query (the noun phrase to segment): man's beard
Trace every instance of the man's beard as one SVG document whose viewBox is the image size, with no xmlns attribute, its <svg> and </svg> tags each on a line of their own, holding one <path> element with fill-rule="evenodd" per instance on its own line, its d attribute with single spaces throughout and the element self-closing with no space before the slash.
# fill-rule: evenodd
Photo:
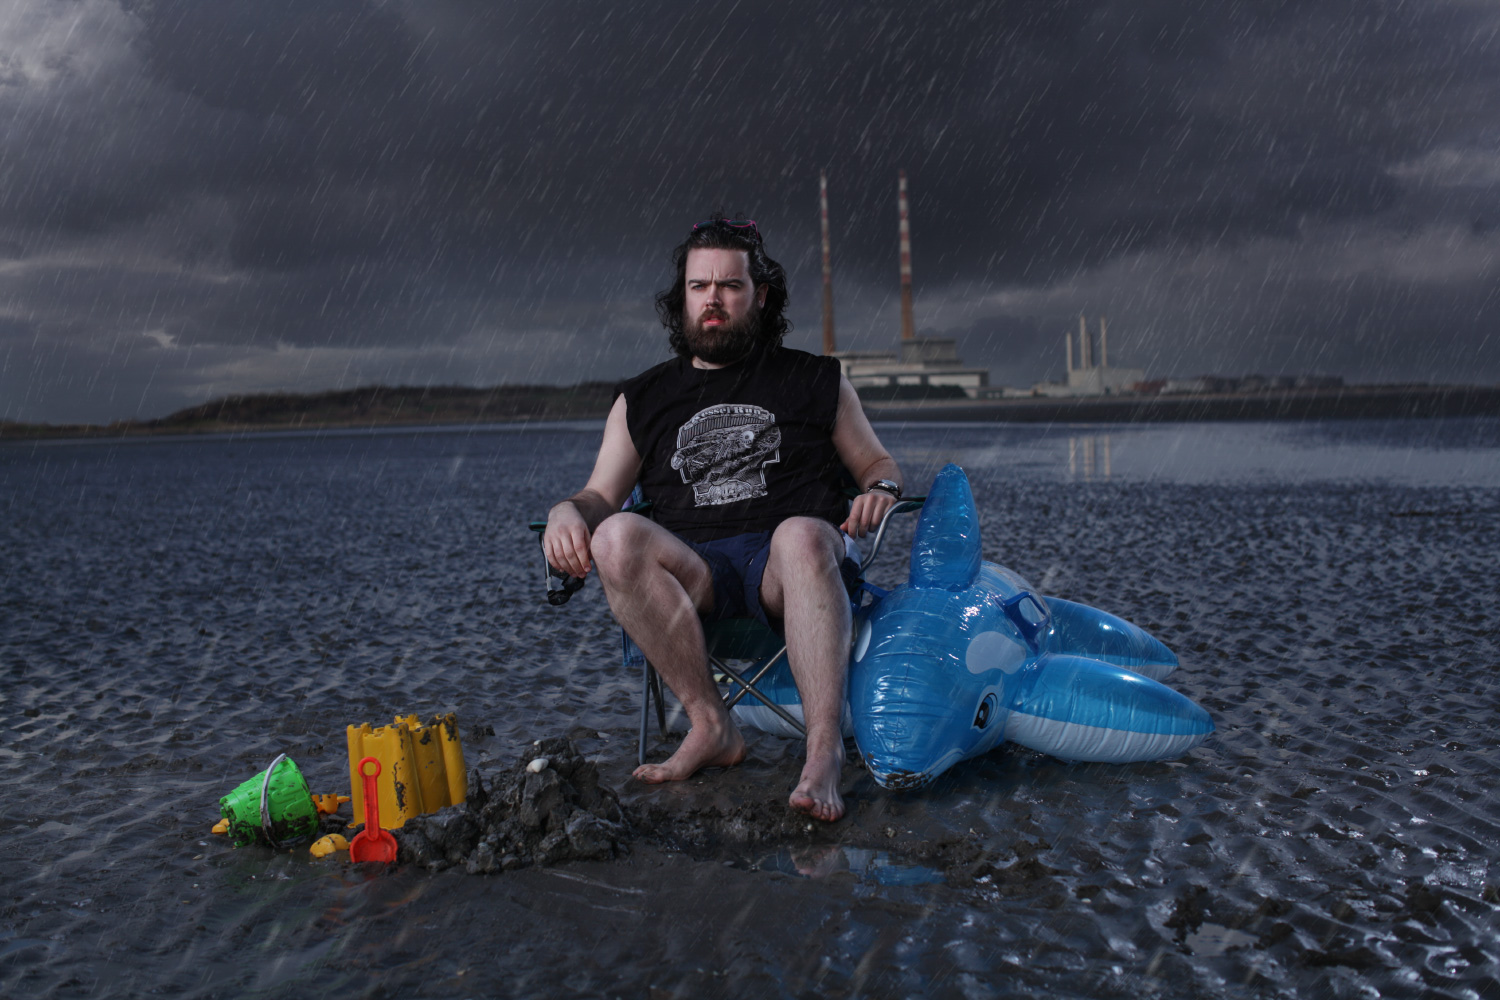
<svg viewBox="0 0 1500 1000">
<path fill-rule="evenodd" d="M 726 318 L 726 313 L 710 311 L 696 318 L 689 318 L 684 325 L 684 337 L 691 354 L 700 360 L 710 364 L 727 365 L 745 359 L 763 340 L 762 319 L 759 307 L 753 307 L 741 320 L 710 328 L 703 327 L 703 319 L 710 317 Z"/>
</svg>

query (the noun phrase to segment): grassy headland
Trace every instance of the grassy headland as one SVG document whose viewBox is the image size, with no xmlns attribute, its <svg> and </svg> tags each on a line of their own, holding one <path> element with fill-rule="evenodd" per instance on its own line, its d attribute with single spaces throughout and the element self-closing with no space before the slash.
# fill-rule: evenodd
<svg viewBox="0 0 1500 1000">
<path fill-rule="evenodd" d="M 45 438 L 200 433 L 301 428 L 310 429 L 391 426 L 413 426 L 605 417 L 611 402 L 612 382 L 587 382 L 572 386 L 505 386 L 488 388 L 371 386 L 357 389 L 307 394 L 281 393 L 227 396 L 156 419 L 123 421 L 102 425 L 58 425 L 0 422 L 0 438 Z"/>
</svg>

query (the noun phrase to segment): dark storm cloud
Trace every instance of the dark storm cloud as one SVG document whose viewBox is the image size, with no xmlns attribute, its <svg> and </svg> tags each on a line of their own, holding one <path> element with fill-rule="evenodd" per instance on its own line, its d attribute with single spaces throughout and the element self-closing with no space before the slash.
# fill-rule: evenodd
<svg viewBox="0 0 1500 1000">
<path fill-rule="evenodd" d="M 894 172 L 910 173 L 919 327 L 959 337 L 965 356 L 1017 385 L 1061 370 L 1060 335 L 1079 310 L 1108 314 L 1123 357 L 1160 375 L 1207 370 L 1331 370 L 1356 378 L 1497 378 L 1483 339 L 1494 322 L 1500 146 L 1495 11 L 1486 3 L 794 3 L 716 7 L 678 2 L 521 4 L 482 2 L 29 0 L 0 20 L 0 246 L 0 416 L 66 420 L 159 413 L 216 392 L 380 381 L 518 382 L 614 376 L 662 356 L 649 305 L 671 243 L 713 207 L 753 213 L 793 274 L 795 343 L 810 345 L 817 325 L 816 175 L 830 172 L 841 343 L 884 348 L 895 330 Z"/>
</svg>

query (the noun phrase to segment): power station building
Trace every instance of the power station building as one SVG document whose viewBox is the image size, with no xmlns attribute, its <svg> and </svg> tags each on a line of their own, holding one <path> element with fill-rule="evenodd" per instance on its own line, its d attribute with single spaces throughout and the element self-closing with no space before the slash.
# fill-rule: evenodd
<svg viewBox="0 0 1500 1000">
<path fill-rule="evenodd" d="M 905 170 L 898 173 L 898 197 L 901 295 L 901 334 L 895 352 L 837 350 L 834 331 L 831 256 L 826 174 L 820 174 L 821 243 L 823 274 L 823 354 L 839 359 L 843 374 L 863 396 L 883 399 L 961 397 L 988 399 L 1023 396 L 1098 396 L 1137 392 L 1146 379 L 1144 368 L 1110 366 L 1106 319 L 1099 318 L 1097 345 L 1082 314 L 1079 318 L 1076 353 L 1071 331 L 1065 333 L 1066 381 L 1037 383 L 1029 390 L 990 386 L 988 369 L 967 367 L 958 356 L 955 338 L 917 336 L 914 330 L 909 211 Z"/>
<path fill-rule="evenodd" d="M 970 398 L 978 398 L 988 386 L 988 369 L 967 368 L 957 354 L 955 340 L 950 338 L 904 336 L 899 343 L 899 353 L 877 352 L 835 352 L 844 373 L 856 390 L 869 389 L 866 395 L 897 399 L 904 395 L 925 397 L 961 394 Z"/>
<path fill-rule="evenodd" d="M 1056 397 L 1112 395 L 1137 391 L 1136 387 L 1147 380 L 1144 369 L 1127 367 L 1111 367 L 1108 362 L 1107 324 L 1103 316 L 1099 321 L 1097 352 L 1084 317 L 1079 315 L 1078 350 L 1075 357 L 1072 332 L 1065 333 L 1066 383 L 1045 382 L 1036 384 L 1032 390 L 1034 395 Z"/>
<path fill-rule="evenodd" d="M 901 335 L 896 352 L 837 351 L 834 337 L 831 264 L 826 175 L 820 175 L 820 195 L 823 277 L 823 354 L 838 358 L 844 376 L 864 395 L 882 398 L 928 398 L 942 395 L 979 397 L 989 384 L 989 370 L 966 367 L 957 355 L 955 339 L 915 336 L 911 284 L 910 234 L 906 176 L 904 170 L 898 174 L 901 299 Z"/>
</svg>

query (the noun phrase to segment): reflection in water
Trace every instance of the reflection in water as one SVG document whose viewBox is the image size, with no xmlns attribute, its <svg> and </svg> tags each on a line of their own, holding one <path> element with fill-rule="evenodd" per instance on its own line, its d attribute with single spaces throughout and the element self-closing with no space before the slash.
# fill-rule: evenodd
<svg viewBox="0 0 1500 1000">
<path fill-rule="evenodd" d="M 1079 437 L 1071 435 L 1068 439 L 1068 459 L 1070 478 L 1077 478 L 1081 467 L 1083 479 L 1091 482 L 1097 474 L 1105 480 L 1111 479 L 1111 449 L 1110 434 Z"/>
<path fill-rule="evenodd" d="M 816 879 L 847 870 L 862 881 L 885 885 L 915 885 L 940 883 L 944 881 L 942 873 L 933 868 L 897 861 L 888 852 L 837 845 L 819 845 L 805 848 L 784 849 L 756 858 L 752 863 L 753 867 Z"/>
<path fill-rule="evenodd" d="M 1050 480 L 1077 481 L 1083 478 L 1167 484 L 1368 483 L 1446 488 L 1459 486 L 1500 487 L 1500 417 L 1197 424 L 1061 425 L 1046 427 L 1022 424 L 895 424 L 879 426 L 909 482 L 926 485 L 947 461 L 957 462 L 973 477 L 985 471 Z"/>
</svg>

